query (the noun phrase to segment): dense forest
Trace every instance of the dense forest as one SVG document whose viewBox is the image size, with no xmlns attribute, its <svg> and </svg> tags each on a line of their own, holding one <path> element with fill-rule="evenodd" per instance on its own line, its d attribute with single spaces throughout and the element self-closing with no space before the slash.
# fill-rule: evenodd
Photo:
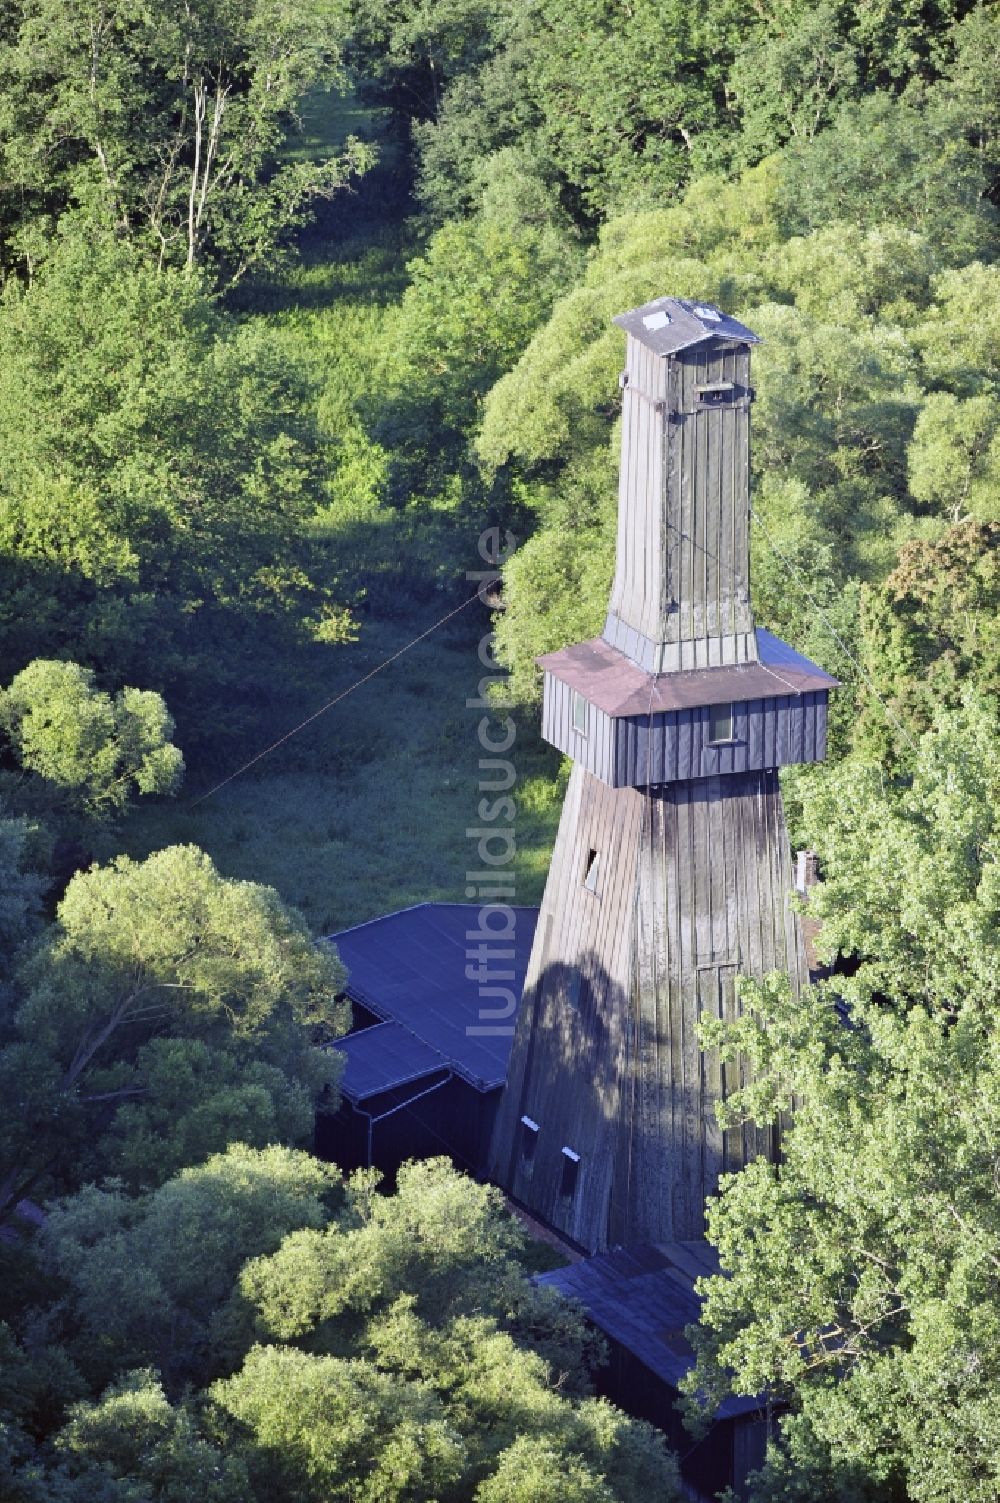
<svg viewBox="0 0 1000 1503">
<path fill-rule="evenodd" d="M 524 1280 L 535 1254 L 496 1193 L 437 1161 L 405 1168 L 392 1195 L 309 1154 L 315 1103 L 336 1100 L 343 969 L 316 937 L 408 902 L 464 895 L 464 830 L 474 804 L 476 641 L 493 626 L 519 736 L 518 892 L 537 899 L 565 775 L 536 738 L 537 654 L 601 629 L 613 562 L 620 341 L 610 315 L 665 292 L 717 301 L 756 330 L 752 566 L 756 617 L 839 676 L 828 764 L 783 775 L 793 840 L 818 852 L 824 878 L 811 899 L 825 959 L 849 962 L 793 1005 L 780 977 L 744 989 L 745 1017 L 705 1039 L 754 1060 L 755 1081 L 725 1108 L 763 1123 L 795 1106 L 781 1170 L 761 1161 L 726 1180 L 709 1219 L 727 1276 L 709 1281 L 689 1399 L 692 1435 L 724 1393 L 768 1394 L 779 1416 L 754 1503 L 986 1503 L 1000 1495 L 1000 813 L 1000 6 L 953 0 L 630 0 L 198 0 L 151 9 L 123 0 L 5 0 L 0 16 L 0 1491 L 2 1503 L 436 1499 L 490 1503 L 608 1503 L 679 1497 L 676 1463 L 657 1432 L 592 1395 L 602 1349 L 575 1312 Z M 466 580 L 488 526 L 513 536 L 494 613 Z M 440 621 L 440 628 L 264 760 L 245 764 Z"/>
</svg>

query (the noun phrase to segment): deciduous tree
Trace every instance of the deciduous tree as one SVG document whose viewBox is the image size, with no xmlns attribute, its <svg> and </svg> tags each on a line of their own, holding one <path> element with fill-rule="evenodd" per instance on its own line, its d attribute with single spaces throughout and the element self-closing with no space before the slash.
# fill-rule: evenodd
<svg viewBox="0 0 1000 1503">
<path fill-rule="evenodd" d="M 809 902 L 822 923 L 822 945 L 856 957 L 857 971 L 793 1000 L 780 978 L 742 988 L 748 1013 L 738 1024 L 706 1027 L 706 1036 L 752 1059 L 757 1078 L 726 1110 L 762 1122 L 796 1104 L 780 1166 L 759 1161 L 726 1181 L 710 1212 L 710 1237 L 720 1249 L 724 1276 L 708 1281 L 698 1368 L 690 1387 L 767 1394 L 791 1407 L 753 1494 L 758 1501 L 848 1497 L 888 1503 L 903 1496 L 925 1503 L 991 1499 L 997 1490 L 997 1283 L 1000 1243 L 995 1191 L 1000 1120 L 1000 1019 L 995 998 L 1000 908 L 996 814 L 999 771 L 994 714 L 975 705 L 942 714 L 921 742 L 910 788 L 848 766 L 824 780 L 806 810 L 826 874 Z"/>
<path fill-rule="evenodd" d="M 224 318 L 195 279 L 150 269 L 129 245 L 68 226 L 30 288 L 8 284 L 0 308 L 0 633 L 7 661 L 17 668 L 36 658 L 71 657 L 110 680 L 163 689 L 188 673 L 205 685 L 224 681 L 244 624 L 258 612 L 301 626 L 321 614 L 332 595 L 305 525 L 320 497 L 320 449 L 311 408 L 293 369 L 260 325 L 240 329 Z"/>
<path fill-rule="evenodd" d="M 332 194 L 371 160 L 369 150 L 350 138 L 341 154 L 323 159 L 282 160 L 282 145 L 297 121 L 297 108 L 310 88 L 341 82 L 342 17 L 324 0 L 287 7 L 274 0 L 199 0 L 197 4 L 172 4 L 152 14 L 130 0 L 91 0 L 69 7 L 57 0 L 21 0 L 0 64 L 6 83 L 3 111 L 3 163 L 7 204 L 22 209 L 6 247 L 7 258 L 36 259 L 42 249 L 41 230 L 60 209 L 78 205 L 150 254 L 154 266 L 180 266 L 189 273 L 206 262 L 231 280 L 272 255 L 285 231 L 303 221 L 313 200 Z"/>
<path fill-rule="evenodd" d="M 133 793 L 164 795 L 176 792 L 183 773 L 183 756 L 170 740 L 175 726 L 160 694 L 126 687 L 113 696 L 96 688 L 94 672 L 71 662 L 36 660 L 16 676 L 6 690 L 0 688 L 0 722 L 21 768 L 41 781 L 43 800 L 48 796 L 95 818 L 123 810 Z"/>
<path fill-rule="evenodd" d="M 55 923 L 25 961 L 19 977 L 21 990 L 0 1054 L 8 1108 L 1 1120 L 0 1211 L 6 1212 L 34 1183 L 48 1175 L 78 1177 L 92 1151 L 106 1168 L 93 1128 L 112 1125 L 117 1108 L 136 1102 L 141 1107 L 117 1124 L 109 1153 L 122 1152 L 130 1177 L 146 1183 L 163 1177 L 157 1166 L 157 1129 L 170 1132 L 171 1124 L 156 1091 L 170 1100 L 179 1068 L 195 1090 L 181 1110 L 180 1132 L 207 1148 L 223 1147 L 230 1115 L 252 1125 L 252 1133 L 302 1122 L 301 1089 L 315 1093 L 336 1075 L 336 1058 L 312 1049 L 309 1029 L 343 1031 L 343 1008 L 336 1000 L 344 974 L 331 947 L 314 945 L 300 917 L 286 907 L 271 888 L 221 878 L 208 857 L 193 847 L 173 847 L 137 863 L 125 857 L 74 877 L 60 903 Z M 164 1038 L 197 1039 L 224 1056 L 217 1071 L 200 1070 L 189 1052 L 169 1049 Z M 248 1078 L 226 1101 L 225 1082 L 241 1062 L 249 1067 Z M 164 1168 L 175 1162 L 168 1148 Z"/>
<path fill-rule="evenodd" d="M 340 1172 L 306 1153 L 275 1146 L 257 1151 L 235 1144 L 201 1164 L 187 1168 L 156 1190 L 131 1199 L 116 1188 L 89 1187 L 52 1208 L 37 1244 L 44 1269 L 66 1289 L 65 1303 L 55 1318 L 55 1327 L 90 1382 L 100 1389 L 118 1372 L 153 1364 L 176 1391 L 186 1381 L 201 1381 L 225 1368 L 212 1328 L 235 1288 L 241 1266 L 249 1257 L 275 1251 L 286 1235 L 297 1228 L 323 1226 L 339 1194 Z"/>
</svg>

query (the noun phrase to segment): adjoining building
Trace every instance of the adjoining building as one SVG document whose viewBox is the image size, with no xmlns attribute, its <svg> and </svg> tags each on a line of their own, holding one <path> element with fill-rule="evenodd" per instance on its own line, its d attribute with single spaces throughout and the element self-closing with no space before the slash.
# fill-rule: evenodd
<svg viewBox="0 0 1000 1503">
<path fill-rule="evenodd" d="M 536 1281 L 578 1301 L 608 1342 L 609 1364 L 596 1373 L 597 1390 L 634 1415 L 661 1428 L 682 1461 L 683 1477 L 709 1499 L 729 1485 L 742 1494 L 749 1473 L 761 1466 L 766 1451 L 767 1413 L 758 1398 L 729 1397 L 718 1408 L 710 1428 L 696 1441 L 685 1428 L 677 1405 L 681 1382 L 693 1364 L 693 1353 L 685 1331 L 699 1320 L 700 1300 L 695 1291 L 695 1280 L 719 1272 L 715 1250 L 701 1239 L 613 1251 L 588 1258 L 537 1277 Z"/>
<path fill-rule="evenodd" d="M 489 1141 L 509 1061 L 513 1030 L 484 1021 L 482 998 L 470 959 L 476 947 L 480 908 L 472 904 L 423 903 L 331 935 L 349 975 L 345 991 L 352 1004 L 353 1030 L 334 1046 L 346 1056 L 339 1111 L 317 1115 L 316 1151 L 347 1169 L 375 1165 L 391 1180 L 405 1159 L 447 1154 L 465 1171 L 481 1177 L 485 1172 Z M 537 920 L 537 908 L 515 907 L 510 948 L 511 989 L 520 996 Z"/>
</svg>

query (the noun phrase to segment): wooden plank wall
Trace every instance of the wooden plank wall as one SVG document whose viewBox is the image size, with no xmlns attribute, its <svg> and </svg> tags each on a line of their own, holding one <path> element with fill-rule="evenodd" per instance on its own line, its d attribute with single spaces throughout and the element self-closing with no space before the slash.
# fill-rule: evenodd
<svg viewBox="0 0 1000 1503">
<path fill-rule="evenodd" d="M 542 735 L 549 742 L 612 787 L 635 787 L 726 773 L 743 772 L 823 760 L 825 756 L 828 691 L 741 702 L 734 705 L 734 737 L 731 742 L 713 746 L 709 741 L 709 710 L 703 707 L 644 717 L 611 717 L 590 704 L 586 736 L 573 728 L 572 715 L 573 689 L 546 673 L 543 692 Z"/>
<path fill-rule="evenodd" d="M 589 1250 L 604 1246 L 619 1117 L 619 1090 L 623 1058 L 623 1025 L 628 1013 L 628 985 L 636 886 L 636 858 L 646 800 L 633 790 L 612 791 L 577 765 L 571 775 L 519 1011 L 506 1089 L 495 1127 L 491 1155 L 492 1177 L 551 1225 Z M 565 1145 L 580 1154 L 577 1191 L 571 1203 L 560 1197 Z M 525 1113 L 540 1125 L 531 1167 L 522 1162 L 520 1118 Z M 589 851 L 600 853 L 596 893 L 584 886 Z"/>
<path fill-rule="evenodd" d="M 822 760 L 825 756 L 828 692 L 824 691 L 741 702 L 734 704 L 734 740 L 713 746 L 709 740 L 710 709 L 698 708 L 647 717 L 621 717 L 614 722 L 616 743 L 611 773 L 615 786 L 638 786 L 730 773 L 738 773 Z"/>
<path fill-rule="evenodd" d="M 797 989 L 806 977 L 798 920 L 791 910 L 792 871 L 776 772 L 762 772 L 670 785 L 651 794 L 638 865 L 633 1007 L 628 1074 L 610 1219 L 612 1243 L 695 1239 L 704 1233 L 704 1200 L 723 1170 L 732 1171 L 759 1153 L 774 1154 L 770 1132 L 720 1133 L 713 1107 L 740 1076 L 741 1066 L 723 1068 L 716 1055 L 701 1052 L 695 1027 L 702 1012 L 733 1018 L 738 1007 L 734 979 L 740 974 L 762 976 L 775 969 L 788 970 Z"/>
<path fill-rule="evenodd" d="M 749 585 L 749 486 L 750 418 L 748 402 L 709 408 L 700 407 L 697 387 L 726 380 L 745 392 L 749 389 L 750 352 L 746 346 L 710 342 L 680 353 L 670 363 L 672 421 L 668 473 L 668 545 L 670 552 L 670 586 L 678 608 L 668 619 L 667 641 L 683 641 L 752 631 Z"/>
<path fill-rule="evenodd" d="M 703 1235 L 703 1203 L 723 1168 L 735 1169 L 759 1152 L 773 1152 L 770 1133 L 722 1134 L 715 1123 L 714 1102 L 733 1085 L 717 1058 L 702 1054 L 695 1029 L 701 1012 L 735 1016 L 735 976 L 789 968 L 797 988 L 806 976 L 798 922 L 790 907 L 791 863 L 776 772 L 761 772 L 673 784 L 648 794 L 607 788 L 578 765 L 571 776 L 516 1028 L 510 1070 L 490 1152 L 491 1175 L 529 1209 L 591 1252 L 611 1245 L 695 1238 Z M 560 1197 L 564 1145 L 581 1154 L 577 1193 L 571 1203 Z M 540 1125 L 531 1167 L 520 1157 L 522 1113 Z M 590 850 L 600 853 L 596 894 L 583 885 Z"/>
<path fill-rule="evenodd" d="M 541 734 L 548 742 L 573 758 L 575 762 L 609 785 L 614 785 L 614 772 L 616 733 L 615 720 L 592 704 L 588 704 L 588 723 L 586 735 L 574 729 L 572 717 L 574 690 L 548 673 L 544 673 Z"/>
<path fill-rule="evenodd" d="M 626 384 L 623 391 L 621 460 L 620 464 L 616 572 L 609 607 L 627 626 L 651 641 L 661 640 L 666 608 L 666 583 L 663 566 L 667 383 L 668 363 L 629 335 L 626 342 Z"/>
<path fill-rule="evenodd" d="M 749 404 L 745 399 L 717 407 L 702 407 L 697 387 L 728 380 L 744 395 L 749 393 L 749 349 L 714 339 L 669 359 L 659 358 L 630 336 L 627 340 L 620 475 L 616 569 L 605 633 L 606 639 L 647 670 L 707 667 L 756 659 L 749 595 Z"/>
</svg>

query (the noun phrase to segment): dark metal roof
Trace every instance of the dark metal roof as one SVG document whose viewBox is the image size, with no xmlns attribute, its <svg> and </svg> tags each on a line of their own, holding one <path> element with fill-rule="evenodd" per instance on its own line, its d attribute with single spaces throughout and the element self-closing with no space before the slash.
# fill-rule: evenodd
<svg viewBox="0 0 1000 1503">
<path fill-rule="evenodd" d="M 743 324 L 711 303 L 663 296 L 639 307 L 614 316 L 612 321 L 657 355 L 666 356 L 710 339 L 732 340 L 751 345 L 760 342 L 759 337 Z"/>
<path fill-rule="evenodd" d="M 408 1029 L 397 1023 L 384 1022 L 355 1032 L 336 1042 L 336 1049 L 346 1055 L 346 1064 L 340 1087 L 343 1094 L 355 1104 L 368 1098 L 438 1073 L 447 1067 L 439 1052 L 420 1040 Z"/>
<path fill-rule="evenodd" d="M 675 1390 L 694 1363 L 694 1355 L 684 1331 L 699 1320 L 701 1301 L 694 1289 L 695 1279 L 719 1272 L 716 1252 L 703 1240 L 640 1246 L 597 1255 L 539 1276 L 535 1280 L 581 1302 L 595 1326 L 631 1353 L 650 1371 Z M 758 1398 L 732 1397 L 724 1400 L 716 1414 L 720 1419 L 757 1412 L 762 1406 Z"/>
<path fill-rule="evenodd" d="M 434 1069 L 451 1068 L 478 1089 L 489 1090 L 505 1082 L 512 1040 L 514 1012 L 506 1024 L 483 1018 L 482 1010 L 502 1007 L 503 999 L 480 995 L 480 982 L 466 977 L 466 967 L 477 964 L 476 948 L 487 941 L 468 935 L 479 927 L 479 904 L 425 903 L 384 916 L 331 936 L 348 971 L 347 993 L 381 1019 L 401 1026 L 400 1032 L 384 1035 L 385 1047 L 374 1037 L 365 1045 L 351 1043 L 377 1030 L 365 1030 L 336 1044 L 349 1055 L 359 1049 L 360 1087 L 369 1095 L 377 1066 L 391 1089 L 392 1076 L 412 1064 L 428 1063 L 430 1050 L 436 1058 Z M 514 906 L 515 932 L 511 942 L 494 935 L 488 944 L 496 957 L 489 960 L 490 971 L 513 971 L 512 981 L 486 981 L 487 986 L 507 987 L 520 998 L 538 915 L 537 908 Z M 349 1065 L 345 1093 L 350 1096 L 353 1088 Z M 403 1032 L 411 1034 L 415 1043 L 404 1045 Z M 509 960 L 498 953 L 509 948 L 515 952 Z"/>
<path fill-rule="evenodd" d="M 536 660 L 544 670 L 576 690 L 600 710 L 617 718 L 703 707 L 721 703 L 772 698 L 833 688 L 839 681 L 765 629 L 757 629 L 758 663 L 649 674 L 599 637 L 540 657 Z"/>
</svg>

